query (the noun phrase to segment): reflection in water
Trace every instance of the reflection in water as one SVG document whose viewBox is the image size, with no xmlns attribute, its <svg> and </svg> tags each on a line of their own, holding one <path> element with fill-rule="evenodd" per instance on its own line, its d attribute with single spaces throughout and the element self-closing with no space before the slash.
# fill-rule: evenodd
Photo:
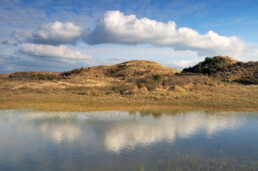
<svg viewBox="0 0 258 171">
<path fill-rule="evenodd" d="M 138 160 L 146 159 L 147 162 L 164 158 L 163 154 L 168 154 L 168 148 L 173 152 L 173 149 L 180 150 L 186 153 L 179 157 L 170 159 L 175 165 L 180 162 L 185 166 L 185 162 L 191 162 L 194 160 L 184 157 L 195 150 L 204 156 L 201 161 L 208 159 L 211 156 L 215 156 L 215 158 L 228 157 L 229 153 L 225 154 L 221 153 L 222 149 L 230 152 L 231 157 L 250 157 L 250 163 L 254 161 L 258 154 L 257 146 L 258 142 L 258 135 L 256 130 L 258 129 L 258 115 L 255 113 L 236 113 L 232 112 L 218 113 L 210 113 L 198 111 L 192 112 L 171 113 L 167 112 L 159 112 L 158 115 L 146 114 L 146 112 L 138 112 L 132 113 L 124 111 L 94 112 L 44 112 L 24 110 L 0 110 L 0 170 L 17 170 L 22 166 L 23 170 L 74 170 L 82 168 L 89 170 L 117 170 L 123 169 L 134 170 Z M 240 163 L 246 158 L 234 160 L 235 163 Z M 171 156 L 178 156 L 178 150 L 176 154 Z M 227 159 L 232 163 L 232 158 Z M 43 166 L 39 169 L 36 165 Z M 223 141 L 227 146 L 222 145 Z M 204 162 L 209 164 L 209 160 Z M 190 144 L 196 142 L 196 145 Z M 140 148 L 141 152 L 137 152 Z"/>
<path fill-rule="evenodd" d="M 201 129 L 205 130 L 208 135 L 212 135 L 217 131 L 225 129 L 233 129 L 237 127 L 240 123 L 240 119 L 235 117 L 231 115 L 208 115 L 202 112 L 190 112 L 186 114 L 174 115 L 164 115 L 158 118 L 155 118 L 150 116 L 141 119 L 134 122 L 125 122 L 114 125 L 109 132 L 107 132 L 105 139 L 105 144 L 110 151 L 118 152 L 125 148 L 133 148 L 140 145 L 147 145 L 158 142 L 163 141 L 167 141 L 171 142 L 175 140 L 177 136 L 181 137 L 186 138 L 194 134 Z"/>
<path fill-rule="evenodd" d="M 75 140 L 76 140 L 76 138 L 80 136 L 81 132 L 81 128 L 75 125 L 69 124 L 55 124 L 43 123 L 43 124 L 39 126 L 40 133 L 44 135 L 44 136 L 48 136 L 55 142 L 59 143 L 63 141 L 67 141 L 71 142 Z"/>
<path fill-rule="evenodd" d="M 63 141 L 71 142 L 80 136 L 82 132 L 87 132 L 87 130 L 82 130 L 83 124 L 78 123 L 86 123 L 90 121 L 99 121 L 101 120 L 115 122 L 114 124 L 109 124 L 107 129 L 104 130 L 104 137 L 100 137 L 107 149 L 114 152 L 118 152 L 126 148 L 133 149 L 139 145 L 144 146 L 163 141 L 172 142 L 178 137 L 187 138 L 194 134 L 200 130 L 204 130 L 208 135 L 212 135 L 217 131 L 225 129 L 235 129 L 241 122 L 240 117 L 235 117 L 234 113 L 230 113 L 208 114 L 204 112 L 190 112 L 178 114 L 164 114 L 159 117 L 155 117 L 154 115 L 143 115 L 143 117 L 139 111 L 134 114 L 130 114 L 127 112 L 93 112 L 83 113 L 61 112 L 45 112 L 25 111 L 21 111 L 17 118 L 17 111 L 13 110 L 10 111 L 2 111 L 3 113 L 1 118 L 8 122 L 15 123 L 15 127 L 20 127 L 21 121 L 26 121 L 29 128 L 29 130 L 33 124 L 41 135 L 52 140 L 54 142 L 59 143 Z"/>
</svg>

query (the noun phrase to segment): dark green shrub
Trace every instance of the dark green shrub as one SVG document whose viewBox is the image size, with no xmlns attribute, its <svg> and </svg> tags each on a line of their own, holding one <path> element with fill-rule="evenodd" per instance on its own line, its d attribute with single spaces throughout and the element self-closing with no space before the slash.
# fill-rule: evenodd
<svg viewBox="0 0 258 171">
<path fill-rule="evenodd" d="M 258 84 L 258 80 L 253 77 L 249 76 L 250 77 L 244 77 L 236 81 L 241 83 L 244 84 Z"/>
<path fill-rule="evenodd" d="M 47 75 L 47 80 L 53 80 L 55 78 L 53 76 L 49 75 L 48 77 Z"/>
<path fill-rule="evenodd" d="M 35 79 L 41 80 L 45 80 L 45 79 L 44 75 L 40 74 L 34 74 L 31 76 Z"/>
<path fill-rule="evenodd" d="M 216 65 L 215 63 L 215 67 L 217 70 L 221 70 L 222 69 L 222 65 L 217 63 Z"/>
<path fill-rule="evenodd" d="M 162 76 L 157 74 L 154 74 L 153 77 L 153 79 L 158 81 L 159 83 L 162 79 Z"/>
<path fill-rule="evenodd" d="M 199 63 L 196 65 L 192 67 L 187 68 L 183 70 L 183 73 L 189 72 L 196 73 L 208 74 L 209 75 L 216 73 L 216 72 L 224 69 L 232 64 L 232 60 L 230 58 L 218 56 L 216 56 L 212 58 L 206 57 L 204 61 Z"/>
</svg>

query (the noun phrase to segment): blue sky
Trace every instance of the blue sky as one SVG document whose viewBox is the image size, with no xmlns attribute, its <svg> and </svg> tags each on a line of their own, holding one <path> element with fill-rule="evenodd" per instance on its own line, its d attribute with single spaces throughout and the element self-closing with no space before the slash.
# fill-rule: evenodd
<svg viewBox="0 0 258 171">
<path fill-rule="evenodd" d="M 207 56 L 223 55 L 230 56 L 242 61 L 258 60 L 258 2 L 254 0 L 174 0 L 103 0 L 64 0 L 60 1 L 48 0 L 0 0 L 0 73 L 35 70 L 63 71 L 84 66 L 89 66 L 105 64 L 112 64 L 134 59 L 146 59 L 156 61 L 164 65 L 181 69 L 193 65 L 202 60 Z"/>
</svg>

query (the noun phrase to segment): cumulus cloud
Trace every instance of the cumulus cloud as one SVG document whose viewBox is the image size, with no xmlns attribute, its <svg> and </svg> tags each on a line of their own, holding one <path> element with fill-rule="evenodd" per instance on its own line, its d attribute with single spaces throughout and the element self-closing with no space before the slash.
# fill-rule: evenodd
<svg viewBox="0 0 258 171">
<path fill-rule="evenodd" d="M 75 25 L 71 22 L 68 22 L 64 23 L 56 21 L 56 22 L 46 24 L 42 25 L 40 29 L 35 33 L 32 36 L 31 41 L 35 43 L 46 44 L 56 45 L 65 44 L 74 44 L 82 37 L 84 32 L 85 32 L 83 28 L 80 27 Z"/>
<path fill-rule="evenodd" d="M 201 34 L 194 30 L 190 28 L 185 27 L 177 28 L 175 22 L 171 21 L 165 23 L 145 18 L 138 19 L 135 15 L 125 15 L 119 11 L 108 11 L 100 21 L 96 24 L 96 28 L 86 37 L 85 41 L 89 44 L 111 43 L 128 44 L 151 44 L 157 46 L 168 46 L 178 50 L 192 50 L 196 51 L 201 55 L 217 55 L 219 54 L 233 56 L 240 56 L 245 47 L 245 43 L 236 36 L 228 37 L 219 35 L 213 31 L 209 31 L 205 34 Z"/>
<path fill-rule="evenodd" d="M 189 50 L 198 52 L 198 55 L 205 56 L 225 55 L 230 56 L 237 57 L 241 56 L 247 45 L 242 40 L 235 36 L 227 37 L 229 36 L 223 36 L 211 30 L 204 34 L 201 34 L 191 28 L 185 27 L 177 27 L 175 22 L 171 21 L 166 23 L 146 18 L 138 18 L 134 15 L 125 15 L 119 11 L 108 11 L 100 21 L 96 23 L 96 27 L 91 31 L 87 29 L 78 26 L 71 22 L 61 22 L 57 21 L 52 23 L 44 24 L 35 33 L 31 33 L 19 31 L 15 31 L 11 34 L 20 42 L 27 42 L 39 44 L 57 45 L 68 44 L 76 44 L 77 41 L 83 39 L 86 43 L 91 45 L 108 43 L 123 44 L 149 44 L 160 47 L 169 47 L 178 50 Z"/>
<path fill-rule="evenodd" d="M 27 44 L 22 44 L 19 50 L 17 51 L 19 52 L 26 55 L 40 57 L 50 57 L 63 58 L 82 59 L 91 59 L 91 56 L 84 54 L 79 51 L 75 51 L 63 45 L 57 46 L 37 44 L 25 43 Z"/>
</svg>

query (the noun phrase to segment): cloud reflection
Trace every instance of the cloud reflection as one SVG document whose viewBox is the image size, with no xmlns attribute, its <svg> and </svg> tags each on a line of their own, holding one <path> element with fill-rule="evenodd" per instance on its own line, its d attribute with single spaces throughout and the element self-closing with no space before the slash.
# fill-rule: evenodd
<svg viewBox="0 0 258 171">
<path fill-rule="evenodd" d="M 174 114 L 159 113 L 159 117 L 150 114 L 146 114 L 138 112 L 134 114 L 125 111 L 93 112 L 47 112 L 29 111 L 8 110 L 4 111 L 0 111 L 0 128 L 3 127 L 2 131 L 7 129 L 6 123 L 10 129 L 17 128 L 15 131 L 29 133 L 34 130 L 36 135 L 40 135 L 42 139 L 50 140 L 58 144 L 62 142 L 70 142 L 77 143 L 80 141 L 86 144 L 96 146 L 100 149 L 111 151 L 117 153 L 124 149 L 133 149 L 138 146 L 146 146 L 164 141 L 172 143 L 174 141 L 178 138 L 188 138 L 199 132 L 203 132 L 209 136 L 214 135 L 216 132 L 228 129 L 234 129 L 241 125 L 242 119 L 237 113 L 208 113 L 199 111 Z"/>
<path fill-rule="evenodd" d="M 105 141 L 106 148 L 111 151 L 115 152 L 119 152 L 125 148 L 132 149 L 138 146 L 146 146 L 155 143 L 163 141 L 172 142 L 178 137 L 184 138 L 188 138 L 196 133 L 201 130 L 204 130 L 208 135 L 212 135 L 218 131 L 226 129 L 233 129 L 237 127 L 241 123 L 240 119 L 235 117 L 231 115 L 222 114 L 218 115 L 212 115 L 206 114 L 202 112 L 190 112 L 185 114 L 171 115 L 163 115 L 159 118 L 148 117 L 144 117 L 141 119 L 134 122 L 127 122 L 119 123 L 113 126 L 111 130 L 106 134 Z"/>
<path fill-rule="evenodd" d="M 45 136 L 50 137 L 54 142 L 59 143 L 63 142 L 64 141 L 72 142 L 81 135 L 81 131 L 82 132 L 80 127 L 72 124 L 55 124 L 43 123 L 39 128 L 41 134 Z"/>
</svg>

